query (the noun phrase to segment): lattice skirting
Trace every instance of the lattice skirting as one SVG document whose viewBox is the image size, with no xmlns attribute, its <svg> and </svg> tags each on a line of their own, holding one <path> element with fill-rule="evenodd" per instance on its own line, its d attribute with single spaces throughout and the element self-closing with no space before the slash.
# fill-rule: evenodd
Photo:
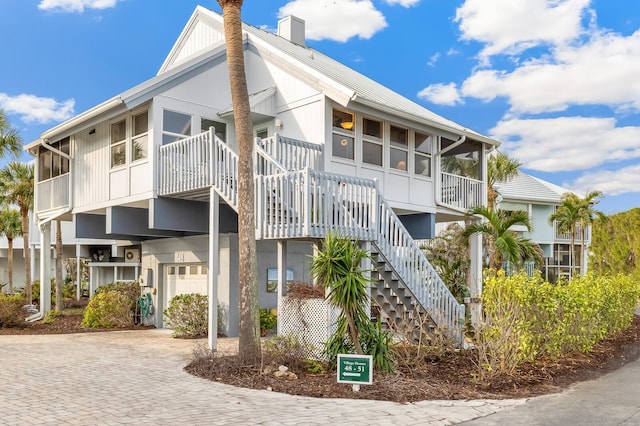
<svg viewBox="0 0 640 426">
<path fill-rule="evenodd" d="M 299 341 L 309 347 L 307 357 L 314 359 L 320 359 L 324 358 L 323 353 L 324 345 L 336 328 L 336 323 L 339 311 L 335 308 L 331 308 L 327 302 L 323 299 L 296 299 L 284 297 L 281 304 L 279 319 L 279 328 L 278 333 L 283 336 L 291 335 L 296 337 Z"/>
</svg>

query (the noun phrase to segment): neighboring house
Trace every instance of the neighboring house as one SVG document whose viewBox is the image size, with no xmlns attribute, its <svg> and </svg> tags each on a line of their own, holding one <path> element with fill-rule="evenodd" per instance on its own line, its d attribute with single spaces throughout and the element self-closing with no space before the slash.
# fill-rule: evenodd
<svg viewBox="0 0 640 426">
<path fill-rule="evenodd" d="M 371 292 L 390 319 L 411 305 L 428 312 L 435 323 L 459 333 L 464 307 L 456 302 L 412 239 L 433 238 L 436 221 L 461 220 L 469 207 L 486 203 L 486 157 L 498 142 L 437 115 L 305 45 L 304 22 L 292 16 L 279 22 L 277 35 L 245 24 L 243 28 L 247 80 L 256 144 L 256 225 L 260 306 L 277 307 L 287 279 L 310 282 L 309 263 L 314 246 L 331 230 L 364 243 L 376 255 L 377 281 Z M 221 15 L 198 6 L 155 77 L 49 130 L 26 148 L 37 158 L 35 212 L 46 240 L 53 218 L 74 222 L 75 237 L 118 240 L 116 251 L 106 252 L 110 245 L 85 247 L 88 254 L 103 250 L 92 266 L 102 268 L 115 262 L 139 267 L 143 286 L 154 295 L 156 326 L 163 327 L 163 310 L 174 295 L 196 291 L 218 295 L 210 309 L 214 318 L 217 306 L 224 310 L 223 331 L 230 336 L 238 332 L 237 151 Z M 476 159 L 476 180 L 448 168 L 445 173 L 441 164 L 455 156 Z M 481 239 L 473 238 L 473 272 L 476 294 L 481 286 Z"/>
<path fill-rule="evenodd" d="M 521 231 L 524 236 L 539 244 L 544 254 L 544 264 L 540 266 L 544 278 L 553 282 L 560 276 L 568 277 L 574 273 L 585 273 L 587 265 L 586 260 L 586 253 L 591 241 L 591 226 L 585 231 L 585 241 L 583 242 L 580 226 L 577 225 L 574 243 L 576 252 L 575 259 L 570 263 L 570 247 L 571 237 L 570 233 L 563 233 L 558 230 L 555 222 L 550 223 L 549 218 L 561 204 L 563 194 L 571 191 L 520 171 L 514 179 L 508 182 L 496 184 L 495 188 L 499 195 L 497 207 L 503 210 L 511 211 L 522 210 L 528 212 L 533 226 L 532 232 L 528 232 L 523 228 L 514 230 Z"/>
</svg>

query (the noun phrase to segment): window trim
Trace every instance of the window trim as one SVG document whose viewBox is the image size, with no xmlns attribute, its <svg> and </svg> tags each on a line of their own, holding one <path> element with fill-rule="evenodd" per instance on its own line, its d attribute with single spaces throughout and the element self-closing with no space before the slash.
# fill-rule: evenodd
<svg viewBox="0 0 640 426">
<path fill-rule="evenodd" d="M 150 129 L 149 108 L 140 108 L 135 110 L 130 111 L 126 114 L 113 119 L 109 123 L 109 158 L 110 170 L 118 170 L 126 167 L 130 165 L 142 163 L 149 160 L 150 140 L 149 136 L 151 131 Z M 137 159 L 133 159 L 133 151 L 134 141 L 144 138 L 146 138 L 146 149 L 145 156 Z M 134 118 L 146 113 L 147 115 L 147 127 L 146 131 L 139 134 L 134 135 Z M 125 124 L 124 126 L 125 138 L 114 143 L 113 140 L 113 125 L 122 122 L 123 120 Z M 113 165 L 113 148 L 120 145 L 124 145 L 124 163 Z"/>
</svg>

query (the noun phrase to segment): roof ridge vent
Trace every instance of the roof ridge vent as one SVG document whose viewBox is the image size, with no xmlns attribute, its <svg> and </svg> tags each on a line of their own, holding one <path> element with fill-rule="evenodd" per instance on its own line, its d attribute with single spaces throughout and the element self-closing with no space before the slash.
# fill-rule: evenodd
<svg viewBox="0 0 640 426">
<path fill-rule="evenodd" d="M 288 16 L 278 21 L 278 29 L 277 34 L 293 43 L 301 46 L 305 46 L 305 22 L 303 19 L 293 16 Z"/>
</svg>

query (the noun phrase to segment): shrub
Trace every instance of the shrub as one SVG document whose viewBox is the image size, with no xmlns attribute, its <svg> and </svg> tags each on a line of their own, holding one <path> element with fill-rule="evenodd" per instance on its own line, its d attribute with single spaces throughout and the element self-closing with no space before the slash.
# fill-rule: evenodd
<svg viewBox="0 0 640 426">
<path fill-rule="evenodd" d="M 53 324 L 58 317 L 62 315 L 61 311 L 59 310 L 52 310 L 48 312 L 47 313 L 43 321 L 43 323 L 48 324 Z"/>
<path fill-rule="evenodd" d="M 104 292 L 115 291 L 123 295 L 126 301 L 127 307 L 133 316 L 137 312 L 138 300 L 141 294 L 140 286 L 138 282 L 115 282 L 98 287 L 95 291 L 96 296 L 97 295 Z"/>
<path fill-rule="evenodd" d="M 6 295 L 0 293 L 0 327 L 5 328 L 13 327 L 24 322 L 26 314 L 23 308 L 25 301 L 22 295 L 18 294 L 14 295 Z"/>
<path fill-rule="evenodd" d="M 308 354 L 313 353 L 313 347 L 300 341 L 295 335 L 285 335 L 283 336 L 275 336 L 265 339 L 264 344 L 264 351 L 270 363 L 278 365 L 286 365 L 292 370 L 299 371 L 309 369 L 309 363 L 307 363 Z"/>
<path fill-rule="evenodd" d="M 109 291 L 102 291 L 94 296 L 90 301 L 85 311 L 82 323 L 82 326 L 86 328 L 97 328 L 128 327 L 134 325 L 133 317 L 127 296 L 115 290 Z"/>
<path fill-rule="evenodd" d="M 534 360 L 542 355 L 554 357 L 573 352 L 591 350 L 596 343 L 609 335 L 628 327 L 632 320 L 640 294 L 640 283 L 629 276 L 621 275 L 612 276 L 588 274 L 582 277 L 574 277 L 571 282 L 561 282 L 555 285 L 543 281 L 539 275 L 532 277 L 521 274 L 506 277 L 503 271 L 491 272 L 485 280 L 483 295 L 485 323 L 480 326 L 477 335 L 477 344 L 481 358 L 480 367 L 487 371 L 510 373 L 521 362 Z"/>
<path fill-rule="evenodd" d="M 173 337 L 192 338 L 206 336 L 208 331 L 208 299 L 206 295 L 193 293 L 191 294 L 183 294 L 176 296 L 170 300 L 168 308 L 164 310 L 164 314 L 167 319 L 167 324 L 169 328 L 173 329 Z"/>
<path fill-rule="evenodd" d="M 265 336 L 269 330 L 271 330 L 276 326 L 277 322 L 277 313 L 273 312 L 273 310 L 269 309 L 260 309 L 260 324 L 261 336 Z"/>
</svg>

